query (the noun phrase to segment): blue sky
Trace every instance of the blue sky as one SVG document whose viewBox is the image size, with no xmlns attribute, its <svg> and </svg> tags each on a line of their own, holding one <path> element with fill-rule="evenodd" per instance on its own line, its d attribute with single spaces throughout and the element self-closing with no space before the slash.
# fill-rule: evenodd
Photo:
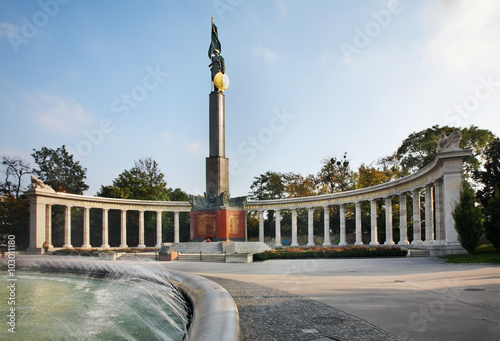
<svg viewBox="0 0 500 341">
<path fill-rule="evenodd" d="M 408 134 L 436 125 L 465 126 L 476 125 L 500 136 L 500 1 L 365 1 L 299 0 L 131 1 L 54 0 L 26 1 L 2 0 L 0 4 L 0 155 L 19 156 L 35 165 L 29 153 L 44 146 L 54 149 L 64 144 L 87 169 L 88 194 L 93 195 L 141 157 L 153 157 L 159 164 L 170 187 L 179 187 L 191 194 L 202 194 L 205 189 L 205 159 L 208 155 L 208 100 L 210 81 L 207 52 L 210 41 L 210 18 L 214 16 L 230 82 L 226 95 L 226 153 L 230 160 L 230 187 L 232 196 L 246 195 L 254 177 L 269 170 L 307 174 L 319 172 L 323 158 L 347 153 L 355 169 L 394 152 Z"/>
</svg>

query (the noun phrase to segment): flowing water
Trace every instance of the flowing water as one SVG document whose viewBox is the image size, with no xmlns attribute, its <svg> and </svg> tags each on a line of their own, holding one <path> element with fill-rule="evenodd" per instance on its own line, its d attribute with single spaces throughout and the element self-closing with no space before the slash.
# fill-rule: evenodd
<svg viewBox="0 0 500 341">
<path fill-rule="evenodd" d="M 182 340 L 185 335 L 188 321 L 188 308 L 181 294 L 173 287 L 165 273 L 142 265 L 122 263 L 118 266 L 113 264 L 99 265 L 96 277 L 96 266 L 82 262 L 70 263 L 65 261 L 51 264 L 52 269 L 71 269 L 78 268 L 80 273 L 84 267 L 92 274 L 87 276 L 55 273 L 21 271 L 16 276 L 16 333 L 8 335 L 8 340 Z M 0 302 L 7 302 L 8 291 L 0 289 Z"/>
</svg>

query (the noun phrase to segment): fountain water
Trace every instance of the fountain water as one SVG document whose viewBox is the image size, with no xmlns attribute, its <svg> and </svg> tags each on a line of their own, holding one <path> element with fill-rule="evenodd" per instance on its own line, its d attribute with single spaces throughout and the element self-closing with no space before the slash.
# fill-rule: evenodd
<svg viewBox="0 0 500 341">
<path fill-rule="evenodd" d="M 182 294 L 173 284 L 166 271 L 151 261 L 147 264 L 132 261 L 116 262 L 91 260 L 87 257 L 54 257 L 32 260 L 18 261 L 18 270 L 34 270 L 38 272 L 21 271 L 17 275 L 17 329 L 13 339 L 22 340 L 141 340 L 181 340 L 186 337 L 190 313 L 190 308 Z M 0 291 L 0 301 L 7 302 L 7 297 L 1 297 L 7 291 Z"/>
</svg>

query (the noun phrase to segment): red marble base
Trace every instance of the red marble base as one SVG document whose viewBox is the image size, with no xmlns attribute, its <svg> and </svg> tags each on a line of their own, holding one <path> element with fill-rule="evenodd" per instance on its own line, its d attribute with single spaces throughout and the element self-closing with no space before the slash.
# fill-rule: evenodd
<svg viewBox="0 0 500 341">
<path fill-rule="evenodd" d="M 190 238 L 192 242 L 199 242 L 208 238 L 212 241 L 224 241 L 228 240 L 235 241 L 246 241 L 246 213 L 244 210 L 226 209 L 215 209 L 211 210 L 203 210 L 191 211 L 190 216 Z"/>
</svg>

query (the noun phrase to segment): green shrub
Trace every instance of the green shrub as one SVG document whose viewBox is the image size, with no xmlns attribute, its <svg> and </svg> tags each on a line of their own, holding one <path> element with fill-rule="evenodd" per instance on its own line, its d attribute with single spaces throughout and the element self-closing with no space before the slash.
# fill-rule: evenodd
<svg viewBox="0 0 500 341">
<path fill-rule="evenodd" d="M 500 192 L 497 188 L 494 195 L 491 199 L 489 199 L 485 208 L 485 214 L 484 227 L 487 237 L 491 242 L 496 249 L 500 250 Z"/>
<path fill-rule="evenodd" d="M 262 261 L 272 259 L 299 259 L 322 258 L 345 258 L 368 257 L 399 257 L 406 256 L 407 252 L 396 247 L 365 247 L 352 246 L 348 247 L 327 247 L 323 248 L 319 247 L 303 248 L 291 248 L 277 249 L 256 254 L 253 255 L 253 261 Z"/>
<path fill-rule="evenodd" d="M 463 181 L 462 187 L 459 200 L 452 212 L 452 215 L 455 222 L 455 228 L 458 234 L 458 239 L 463 248 L 471 255 L 472 255 L 481 243 L 482 233 L 482 215 L 480 207 L 476 206 L 475 194 L 472 188 L 467 181 Z"/>
</svg>

